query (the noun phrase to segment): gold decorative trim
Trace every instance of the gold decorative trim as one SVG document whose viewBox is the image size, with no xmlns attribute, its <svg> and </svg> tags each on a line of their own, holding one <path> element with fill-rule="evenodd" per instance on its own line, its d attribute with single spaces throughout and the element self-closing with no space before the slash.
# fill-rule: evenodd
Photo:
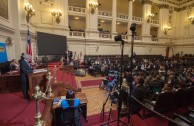
<svg viewBox="0 0 194 126">
<path fill-rule="evenodd" d="M 151 4 L 154 3 L 150 0 L 142 0 L 142 4 Z"/>
<path fill-rule="evenodd" d="M 169 9 L 169 5 L 165 4 L 163 4 L 158 6 L 160 7 L 158 8 L 163 9 Z"/>
</svg>

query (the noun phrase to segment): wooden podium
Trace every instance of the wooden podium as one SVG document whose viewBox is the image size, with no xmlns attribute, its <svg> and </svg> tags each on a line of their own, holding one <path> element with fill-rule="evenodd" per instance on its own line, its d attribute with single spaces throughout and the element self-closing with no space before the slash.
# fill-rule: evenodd
<svg viewBox="0 0 194 126">
<path fill-rule="evenodd" d="M 47 77 L 46 79 L 47 75 L 47 72 L 46 71 L 44 72 L 32 73 L 28 74 L 29 84 L 29 95 L 31 99 L 33 92 L 34 94 L 34 88 L 37 84 L 39 86 L 42 92 L 44 92 L 46 90 L 47 82 Z"/>
</svg>

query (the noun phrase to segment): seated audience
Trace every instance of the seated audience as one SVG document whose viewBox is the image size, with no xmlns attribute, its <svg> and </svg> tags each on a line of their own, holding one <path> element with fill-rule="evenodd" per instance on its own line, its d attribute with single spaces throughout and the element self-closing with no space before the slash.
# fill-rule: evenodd
<svg viewBox="0 0 194 126">
<path fill-rule="evenodd" d="M 111 92 L 113 87 L 118 83 L 118 78 L 119 80 L 118 76 L 115 76 L 113 80 L 108 82 L 107 88 L 108 92 Z"/>
<path fill-rule="evenodd" d="M 143 85 L 144 81 L 142 77 L 139 76 L 135 78 L 135 86 L 132 91 L 131 95 L 135 97 L 135 98 L 141 102 L 143 102 L 145 95 L 145 89 Z M 142 117 L 139 112 L 142 108 L 142 107 L 139 103 L 134 100 L 131 100 L 131 114 L 136 114 L 140 116 L 141 117 Z"/>
<path fill-rule="evenodd" d="M 131 69 L 130 62 L 128 61 L 123 63 L 124 72 L 124 76 L 129 84 L 133 86 L 132 88 L 136 89 L 136 81 L 138 81 L 134 78 L 139 77 L 146 81 L 143 83 L 145 90 L 145 97 L 148 99 L 156 99 L 158 95 L 156 94 L 163 92 L 169 92 L 177 91 L 180 89 L 184 89 L 189 87 L 194 86 L 194 64 L 192 59 L 187 60 L 177 59 L 165 59 L 164 57 L 158 58 L 157 57 L 153 58 L 144 58 L 144 57 L 139 59 L 135 58 L 136 62 L 134 63 L 133 64 L 132 73 L 130 73 Z M 96 65 L 96 69 L 100 69 L 101 72 L 103 72 L 105 68 L 103 62 L 106 61 L 106 65 L 107 65 L 106 69 L 108 69 L 108 75 L 111 75 L 110 71 L 120 71 L 120 63 L 118 59 L 113 59 L 109 57 L 105 57 L 100 59 L 101 63 Z M 111 92 L 112 87 L 115 85 L 114 78 L 113 76 L 113 80 L 109 79 L 107 87 L 108 88 L 108 92 Z M 90 62 L 96 62 L 94 61 L 96 60 L 91 58 Z M 118 58 L 117 55 L 116 58 Z"/>
</svg>

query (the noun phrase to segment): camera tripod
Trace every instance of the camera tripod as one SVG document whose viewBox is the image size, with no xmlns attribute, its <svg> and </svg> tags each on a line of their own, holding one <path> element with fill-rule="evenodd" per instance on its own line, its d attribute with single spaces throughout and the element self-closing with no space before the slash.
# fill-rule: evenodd
<svg viewBox="0 0 194 126">
<path fill-rule="evenodd" d="M 122 100 L 121 95 L 122 97 L 121 93 L 122 94 L 121 88 L 123 80 L 122 76 L 123 74 L 123 60 L 124 44 L 124 39 L 123 41 L 121 35 L 117 36 L 115 36 L 115 41 L 121 41 L 121 47 L 122 45 L 121 52 L 121 66 L 120 81 L 119 86 L 118 90 L 119 88 L 118 104 L 118 114 L 117 119 L 106 123 L 101 125 L 102 126 L 107 126 L 107 125 L 112 123 L 117 122 L 117 126 L 119 126 L 120 122 L 121 123 L 124 125 L 128 126 L 130 122 L 131 115 L 129 107 L 129 100 L 128 103 L 127 107 L 128 109 L 128 123 L 124 122 L 125 121 L 120 120 L 120 116 L 122 105 Z M 130 29 L 132 32 L 131 47 L 131 76 L 130 91 L 128 95 L 128 99 L 127 97 L 128 100 L 131 94 L 132 77 L 133 61 L 133 51 L 134 39 L 134 35 L 136 28 L 136 23 L 132 23 Z M 111 107 L 109 115 L 110 116 L 111 111 L 112 113 L 112 107 Z M 109 98 L 105 99 L 108 100 L 108 99 Z M 131 125 L 133 125 L 132 122 Z M 109 120 L 110 118 L 109 116 Z"/>
</svg>

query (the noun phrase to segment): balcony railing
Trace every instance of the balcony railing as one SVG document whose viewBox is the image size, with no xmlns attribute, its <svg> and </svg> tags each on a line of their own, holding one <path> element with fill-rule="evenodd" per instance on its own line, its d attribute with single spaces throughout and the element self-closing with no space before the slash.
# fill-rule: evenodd
<svg viewBox="0 0 194 126">
<path fill-rule="evenodd" d="M 127 15 L 117 14 L 117 18 L 126 19 L 128 19 L 128 16 Z"/>
<path fill-rule="evenodd" d="M 69 34 L 70 36 L 79 37 L 85 37 L 85 32 L 75 31 L 70 31 Z"/>
<path fill-rule="evenodd" d="M 152 37 L 151 40 L 154 41 L 158 41 L 158 38 L 156 37 Z"/>
<path fill-rule="evenodd" d="M 69 11 L 73 12 L 84 13 L 86 12 L 86 9 L 84 8 L 79 7 L 69 6 Z"/>
<path fill-rule="evenodd" d="M 122 39 L 127 40 L 127 35 L 121 35 Z"/>
<path fill-rule="evenodd" d="M 99 37 L 102 38 L 109 38 L 110 39 L 111 38 L 111 34 L 109 33 L 99 33 Z"/>
<path fill-rule="evenodd" d="M 159 24 L 159 21 L 157 20 L 151 20 L 151 22 L 149 23 L 154 24 Z"/>
<path fill-rule="evenodd" d="M 132 19 L 133 21 L 142 22 L 142 18 L 140 17 L 134 17 L 133 15 Z"/>
<path fill-rule="evenodd" d="M 111 12 L 99 11 L 99 13 L 98 14 L 102 16 L 106 16 L 111 17 L 112 16 Z"/>
<path fill-rule="evenodd" d="M 135 35 L 134 40 L 142 40 L 142 36 L 136 36 Z"/>
</svg>

